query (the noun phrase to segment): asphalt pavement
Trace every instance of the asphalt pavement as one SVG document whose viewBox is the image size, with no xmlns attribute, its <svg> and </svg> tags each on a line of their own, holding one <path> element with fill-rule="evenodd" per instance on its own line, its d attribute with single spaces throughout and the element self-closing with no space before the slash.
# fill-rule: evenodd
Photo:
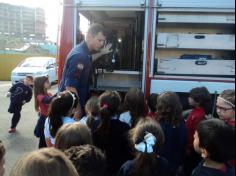
<svg viewBox="0 0 236 176">
<path fill-rule="evenodd" d="M 38 143 L 38 139 L 34 136 L 33 132 L 37 121 L 38 116 L 34 109 L 34 98 L 32 98 L 31 102 L 23 106 L 22 115 L 21 121 L 20 122 L 17 128 L 17 132 L 14 134 L 9 134 L 8 131 L 9 128 L 11 123 L 11 119 L 12 115 L 7 112 L 9 104 L 9 98 L 6 97 L 6 93 L 7 93 L 12 83 L 8 82 L 4 82 L 0 81 L 0 140 L 2 140 L 5 146 L 7 154 L 6 155 L 6 171 L 5 176 L 8 176 L 12 168 L 17 160 L 23 155 L 27 153 L 32 151 L 37 150 Z M 53 86 L 52 88 L 52 92 L 56 92 L 57 86 Z"/>
</svg>

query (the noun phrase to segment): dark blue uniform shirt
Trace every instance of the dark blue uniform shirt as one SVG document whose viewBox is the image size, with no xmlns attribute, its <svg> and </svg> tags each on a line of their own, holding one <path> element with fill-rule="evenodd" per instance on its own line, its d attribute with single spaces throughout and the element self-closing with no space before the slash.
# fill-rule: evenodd
<svg viewBox="0 0 236 176">
<path fill-rule="evenodd" d="M 226 168 L 223 170 L 219 170 L 211 168 L 209 168 L 202 165 L 204 165 L 204 161 L 202 161 L 197 168 L 195 168 L 194 172 L 193 170 L 192 176 L 235 176 L 235 168 L 233 168 L 227 164 L 226 163 Z"/>
<path fill-rule="evenodd" d="M 26 103 L 30 102 L 30 101 L 32 97 L 32 88 L 30 86 L 26 86 L 25 84 L 20 82 L 11 87 L 9 91 L 11 93 L 11 97 L 10 98 L 11 102 L 8 111 L 9 113 L 13 113 L 20 112 L 24 103 L 24 100 Z"/>
<path fill-rule="evenodd" d="M 92 67 L 92 59 L 91 54 L 85 41 L 78 45 L 74 48 L 72 50 L 69 54 L 66 61 L 60 86 L 59 90 L 61 92 L 67 89 L 65 88 L 68 87 L 73 87 L 77 89 L 79 95 L 80 101 L 81 106 L 84 107 L 88 98 L 89 92 L 89 85 L 90 75 Z"/>
</svg>

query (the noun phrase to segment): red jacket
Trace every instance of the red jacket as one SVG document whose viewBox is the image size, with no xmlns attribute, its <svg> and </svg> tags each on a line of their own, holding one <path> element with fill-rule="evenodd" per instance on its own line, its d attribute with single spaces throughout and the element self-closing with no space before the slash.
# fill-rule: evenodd
<svg viewBox="0 0 236 176">
<path fill-rule="evenodd" d="M 46 117 L 48 114 L 49 105 L 54 97 L 53 97 L 51 93 L 49 93 L 46 95 L 41 94 L 37 96 L 37 100 L 39 105 L 39 110 L 40 114 Z"/>
<path fill-rule="evenodd" d="M 186 126 L 188 130 L 188 149 L 191 150 L 193 149 L 193 145 L 194 137 L 195 132 L 199 123 L 205 119 L 205 114 L 206 116 L 205 110 L 202 108 L 194 108 L 190 114 L 189 114 L 186 124 Z"/>
</svg>

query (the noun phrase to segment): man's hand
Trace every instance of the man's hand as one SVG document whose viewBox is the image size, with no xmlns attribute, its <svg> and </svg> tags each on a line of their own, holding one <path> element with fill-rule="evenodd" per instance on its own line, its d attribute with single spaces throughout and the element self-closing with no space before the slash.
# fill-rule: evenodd
<svg viewBox="0 0 236 176">
<path fill-rule="evenodd" d="M 107 44 L 100 50 L 100 54 L 103 55 L 104 55 L 108 54 L 112 52 L 112 45 L 113 44 L 109 43 Z"/>
<path fill-rule="evenodd" d="M 110 43 L 108 44 L 107 44 L 100 50 L 101 51 L 97 53 L 92 55 L 92 58 L 93 62 L 94 62 L 104 55 L 108 54 L 112 52 L 112 48 L 111 50 L 112 44 Z"/>
</svg>

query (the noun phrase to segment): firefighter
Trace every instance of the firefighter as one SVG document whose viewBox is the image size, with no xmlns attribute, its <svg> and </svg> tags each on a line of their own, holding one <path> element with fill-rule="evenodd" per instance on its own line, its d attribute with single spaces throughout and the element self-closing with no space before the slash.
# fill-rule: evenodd
<svg viewBox="0 0 236 176">
<path fill-rule="evenodd" d="M 89 97 L 89 85 L 93 62 L 94 62 L 103 55 L 111 53 L 111 44 L 105 45 L 106 38 L 106 34 L 105 29 L 102 25 L 98 24 L 93 24 L 89 29 L 85 40 L 76 46 L 72 50 L 67 57 L 66 63 L 65 64 L 61 82 L 59 88 L 60 92 L 67 90 L 77 93 L 80 99 L 80 103 L 83 112 L 86 102 Z"/>
</svg>

